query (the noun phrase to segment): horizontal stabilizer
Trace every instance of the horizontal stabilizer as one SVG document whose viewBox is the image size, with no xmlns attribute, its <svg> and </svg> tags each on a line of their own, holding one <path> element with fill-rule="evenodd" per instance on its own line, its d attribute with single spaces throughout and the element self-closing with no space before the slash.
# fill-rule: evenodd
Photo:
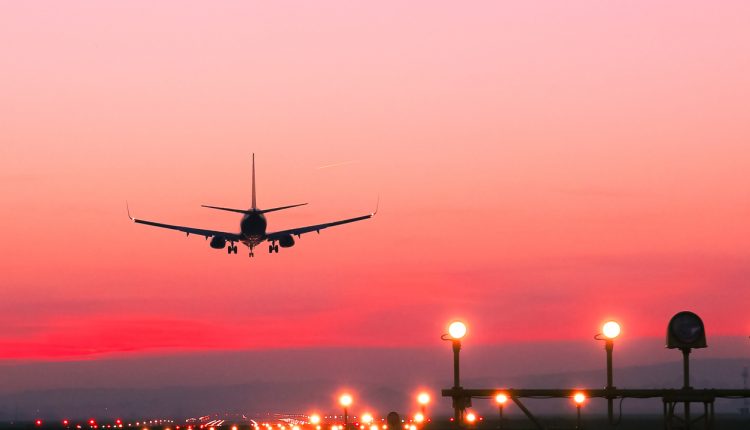
<svg viewBox="0 0 750 430">
<path fill-rule="evenodd" d="M 201 207 L 214 209 L 219 210 L 227 211 L 245 214 L 251 214 L 255 212 L 257 212 L 252 210 L 236 209 L 230 208 L 220 207 L 205 205 L 201 205 Z"/>
<path fill-rule="evenodd" d="M 201 205 L 202 207 L 220 210 L 233 212 L 245 214 L 264 213 L 276 211 L 300 206 L 307 205 L 307 203 L 301 203 L 303 204 L 298 204 L 279 207 L 267 209 L 251 209 L 247 210 L 230 208 L 220 207 L 205 205 Z"/>
<path fill-rule="evenodd" d="M 309 203 L 301 203 L 303 204 L 298 204 L 285 206 L 267 209 L 258 209 L 257 212 L 264 213 L 276 211 L 281 210 L 307 205 Z"/>
</svg>

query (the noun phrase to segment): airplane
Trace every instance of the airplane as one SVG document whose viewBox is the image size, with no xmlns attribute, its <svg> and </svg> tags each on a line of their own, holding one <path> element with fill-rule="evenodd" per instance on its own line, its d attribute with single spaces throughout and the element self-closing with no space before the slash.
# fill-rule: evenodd
<svg viewBox="0 0 750 430">
<path fill-rule="evenodd" d="M 218 210 L 233 212 L 243 214 L 240 224 L 240 233 L 235 233 L 195 228 L 154 222 L 132 217 L 130 213 L 129 206 L 126 201 L 128 217 L 135 223 L 185 232 L 187 236 L 193 234 L 211 238 L 210 247 L 216 249 L 224 249 L 228 241 L 227 252 L 237 254 L 238 250 L 236 242 L 245 244 L 249 249 L 249 256 L 254 257 L 254 248 L 265 241 L 269 241 L 269 253 L 279 253 L 279 246 L 286 249 L 295 245 L 294 236 L 298 238 L 303 234 L 315 231 L 319 234 L 322 229 L 372 218 L 377 212 L 377 204 L 374 212 L 366 215 L 320 224 L 271 232 L 266 232 L 267 222 L 264 214 L 276 211 L 307 205 L 307 203 L 296 204 L 266 209 L 259 209 L 256 204 L 255 169 L 255 158 L 253 153 L 252 160 L 252 207 L 248 209 L 236 209 L 216 206 L 202 205 L 202 207 Z"/>
</svg>

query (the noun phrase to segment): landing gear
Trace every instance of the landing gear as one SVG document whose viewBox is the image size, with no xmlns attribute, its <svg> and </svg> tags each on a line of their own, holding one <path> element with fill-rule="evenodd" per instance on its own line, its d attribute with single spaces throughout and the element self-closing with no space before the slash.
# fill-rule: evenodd
<svg viewBox="0 0 750 430">
<path fill-rule="evenodd" d="M 269 253 L 274 253 L 274 252 L 278 253 L 279 249 L 278 245 L 274 243 L 273 243 L 269 245 Z"/>
<path fill-rule="evenodd" d="M 254 257 L 253 247 L 251 246 L 250 248 L 249 257 Z"/>
<path fill-rule="evenodd" d="M 227 253 L 230 254 L 235 253 L 233 254 L 237 254 L 238 250 L 237 246 L 233 244 L 231 244 L 227 249 Z"/>
<path fill-rule="evenodd" d="M 276 243 L 274 246 L 274 252 L 278 253 L 279 251 L 279 247 Z"/>
</svg>

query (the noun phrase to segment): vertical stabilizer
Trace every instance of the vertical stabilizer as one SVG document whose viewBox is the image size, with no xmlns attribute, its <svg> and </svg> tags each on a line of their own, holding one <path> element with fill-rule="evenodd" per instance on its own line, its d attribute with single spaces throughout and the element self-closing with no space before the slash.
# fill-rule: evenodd
<svg viewBox="0 0 750 430">
<path fill-rule="evenodd" d="M 253 152 L 252 159 L 252 208 L 253 210 L 257 209 L 256 202 L 256 196 L 255 175 L 255 169 L 254 154 Z"/>
</svg>

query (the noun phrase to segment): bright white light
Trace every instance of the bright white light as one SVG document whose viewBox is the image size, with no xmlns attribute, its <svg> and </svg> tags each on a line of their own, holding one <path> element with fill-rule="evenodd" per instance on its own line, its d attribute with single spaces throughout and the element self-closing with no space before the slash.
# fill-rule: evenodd
<svg viewBox="0 0 750 430">
<path fill-rule="evenodd" d="M 473 412 L 469 412 L 466 416 L 466 421 L 470 423 L 474 423 L 475 422 L 477 418 L 475 414 Z"/>
<path fill-rule="evenodd" d="M 449 326 L 449 334 L 453 339 L 458 340 L 462 338 L 466 335 L 467 330 L 466 326 L 463 322 L 459 321 L 453 321 Z"/>
<path fill-rule="evenodd" d="M 608 321 L 603 325 L 602 330 L 604 336 L 610 339 L 613 339 L 620 335 L 621 329 L 620 325 L 614 321 Z"/>
<path fill-rule="evenodd" d="M 339 400 L 340 404 L 344 407 L 348 407 L 352 404 L 353 400 L 352 396 L 348 394 L 344 394 L 340 396 Z"/>
<path fill-rule="evenodd" d="M 497 394 L 495 398 L 496 402 L 501 405 L 505 404 L 507 402 L 508 398 L 506 394 L 500 393 L 501 394 Z"/>
<path fill-rule="evenodd" d="M 422 423 L 425 419 L 424 415 L 421 413 L 416 413 L 414 417 L 414 421 L 418 423 Z"/>
<path fill-rule="evenodd" d="M 430 395 L 424 391 L 417 396 L 417 400 L 419 404 L 423 405 L 427 405 L 430 401 Z"/>
<path fill-rule="evenodd" d="M 583 393 L 579 392 L 574 394 L 573 399 L 576 404 L 580 405 L 585 401 L 586 397 Z"/>
<path fill-rule="evenodd" d="M 316 425 L 320 423 L 321 419 L 319 415 L 315 414 L 313 414 L 310 418 L 310 423 L 314 425 Z"/>
<path fill-rule="evenodd" d="M 371 414 L 367 413 L 366 413 L 362 415 L 361 421 L 366 424 L 369 424 L 373 422 L 373 417 Z"/>
</svg>

